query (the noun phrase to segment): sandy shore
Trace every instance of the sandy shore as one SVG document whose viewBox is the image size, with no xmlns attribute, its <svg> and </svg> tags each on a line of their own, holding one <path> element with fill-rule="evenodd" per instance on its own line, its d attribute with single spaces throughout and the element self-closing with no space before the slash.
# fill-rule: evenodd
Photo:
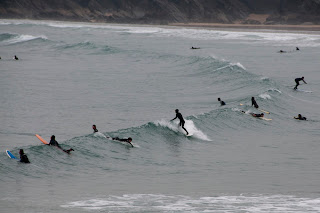
<svg viewBox="0 0 320 213">
<path fill-rule="evenodd" d="M 320 31 L 320 25 L 261 25 L 241 24 L 230 24 L 210 23 L 170 23 L 167 25 L 172 26 L 189 27 L 210 28 L 220 28 L 241 29 L 263 29 L 278 30 L 282 30 L 303 31 Z"/>
</svg>

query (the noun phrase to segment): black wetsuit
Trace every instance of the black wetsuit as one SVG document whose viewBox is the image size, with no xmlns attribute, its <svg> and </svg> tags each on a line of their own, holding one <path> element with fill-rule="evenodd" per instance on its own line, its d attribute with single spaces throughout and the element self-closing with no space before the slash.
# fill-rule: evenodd
<svg viewBox="0 0 320 213">
<path fill-rule="evenodd" d="M 112 140 L 116 140 L 129 143 L 132 147 L 134 147 L 130 140 L 128 139 L 130 138 L 126 139 L 121 139 L 117 137 L 116 138 L 112 138 Z"/>
<path fill-rule="evenodd" d="M 98 131 L 98 129 L 94 129 L 94 132 L 93 133 L 99 132 Z"/>
<path fill-rule="evenodd" d="M 56 146 L 61 149 L 62 149 L 56 140 L 51 139 L 49 145 L 52 146 Z"/>
<path fill-rule="evenodd" d="M 178 112 L 177 114 L 176 112 L 176 117 L 173 119 L 171 120 L 176 120 L 174 119 L 179 118 L 180 122 L 179 124 L 186 132 L 188 136 L 188 131 L 184 128 L 185 120 L 183 118 L 182 114 Z"/>
<path fill-rule="evenodd" d="M 58 143 L 56 140 L 51 139 L 49 145 L 51 146 L 55 146 L 67 153 L 70 154 L 71 151 L 75 151 L 71 148 L 67 150 L 63 149 Z"/>
<path fill-rule="evenodd" d="M 295 117 L 295 119 L 300 120 L 307 120 L 306 117 L 302 117 L 298 118 L 300 117 Z"/>
<path fill-rule="evenodd" d="M 220 101 L 221 106 L 222 106 L 226 105 L 224 101 Z"/>
<path fill-rule="evenodd" d="M 259 108 L 258 104 L 256 103 L 255 99 L 252 99 L 252 106 L 256 107 L 254 108 Z"/>
<path fill-rule="evenodd" d="M 21 156 L 20 154 L 20 162 L 25 163 L 30 163 L 30 162 L 26 154 L 22 154 Z"/>
<path fill-rule="evenodd" d="M 299 81 L 304 81 L 304 79 L 302 78 L 297 78 L 295 79 L 296 87 L 295 85 L 294 89 L 298 89 L 297 88 L 299 84 Z"/>
<path fill-rule="evenodd" d="M 258 114 L 252 113 L 250 114 L 254 117 L 263 117 L 263 115 L 262 114 Z"/>
<path fill-rule="evenodd" d="M 129 139 L 121 139 L 117 137 L 116 138 L 112 138 L 112 140 L 116 140 L 126 142 L 130 142 Z"/>
</svg>

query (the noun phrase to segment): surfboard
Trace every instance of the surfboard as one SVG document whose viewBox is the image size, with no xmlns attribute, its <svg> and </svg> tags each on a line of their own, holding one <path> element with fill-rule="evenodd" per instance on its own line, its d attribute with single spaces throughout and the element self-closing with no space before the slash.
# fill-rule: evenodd
<svg viewBox="0 0 320 213">
<path fill-rule="evenodd" d="M 37 134 L 35 134 L 35 135 L 43 144 L 48 145 L 50 144 L 42 138 L 42 137 Z M 68 154 L 72 154 L 69 152 L 74 151 L 72 148 L 68 150 L 63 149 L 58 147 L 55 148 L 57 148 L 64 152 Z"/>
<path fill-rule="evenodd" d="M 269 114 L 271 113 L 262 109 L 258 109 L 258 110 L 267 114 Z"/>
<path fill-rule="evenodd" d="M 47 145 L 50 144 L 42 138 L 42 137 L 37 134 L 34 135 L 43 143 Z"/>
<path fill-rule="evenodd" d="M 269 121 L 273 120 L 268 118 L 263 117 L 257 117 L 260 119 L 268 121 Z"/>
<path fill-rule="evenodd" d="M 301 89 L 296 89 L 295 91 L 308 93 L 312 93 L 314 91 L 310 91 Z"/>
<path fill-rule="evenodd" d="M 8 150 L 6 150 L 6 154 L 7 154 L 9 158 L 18 160 L 18 158 L 17 158 Z"/>
<path fill-rule="evenodd" d="M 113 141 L 113 142 L 122 144 L 128 146 L 133 147 L 135 146 L 131 143 L 133 142 L 129 143 L 130 142 L 115 140 L 117 139 L 113 140 L 112 138 L 109 138 L 109 140 Z"/>
</svg>

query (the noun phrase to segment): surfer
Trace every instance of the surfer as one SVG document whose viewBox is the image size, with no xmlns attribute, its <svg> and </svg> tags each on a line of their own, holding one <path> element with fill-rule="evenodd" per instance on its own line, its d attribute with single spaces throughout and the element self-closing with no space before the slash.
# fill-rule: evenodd
<svg viewBox="0 0 320 213">
<path fill-rule="evenodd" d="M 134 147 L 131 142 L 132 142 L 132 138 L 130 137 L 126 139 L 121 139 L 117 137 L 113 138 L 112 139 L 112 140 L 116 140 L 129 143 L 132 147 Z"/>
<path fill-rule="evenodd" d="M 252 104 L 252 106 L 256 107 L 254 108 L 259 108 L 258 104 L 256 102 L 254 97 L 251 98 Z"/>
<path fill-rule="evenodd" d="M 261 114 L 249 113 L 254 117 L 264 117 L 264 114 L 262 112 Z"/>
<path fill-rule="evenodd" d="M 14 58 L 15 60 L 19 60 L 19 59 L 15 54 Z"/>
<path fill-rule="evenodd" d="M 296 51 L 299 51 L 300 50 L 297 46 L 296 49 Z"/>
<path fill-rule="evenodd" d="M 298 114 L 298 117 L 294 117 L 295 119 L 300 120 L 307 120 L 306 117 L 302 117 L 302 115 L 300 114 Z"/>
<path fill-rule="evenodd" d="M 280 50 L 279 53 L 286 53 L 286 51 Z"/>
<path fill-rule="evenodd" d="M 201 49 L 198 47 L 193 47 L 193 45 L 191 49 Z"/>
<path fill-rule="evenodd" d="M 49 145 L 51 146 L 55 146 L 67 153 L 69 154 L 71 151 L 75 151 L 71 148 L 68 150 L 63 149 L 55 139 L 55 135 L 52 135 L 51 138 Z"/>
<path fill-rule="evenodd" d="M 219 97 L 218 100 L 220 102 L 221 106 L 222 106 L 226 105 L 224 101 L 222 101 Z"/>
<path fill-rule="evenodd" d="M 30 162 L 26 154 L 25 154 L 23 149 L 20 149 L 19 153 L 20 155 L 20 162 L 25 163 L 30 163 Z"/>
<path fill-rule="evenodd" d="M 94 133 L 98 132 L 98 128 L 97 130 L 96 125 L 92 125 L 92 128 L 94 132 L 92 133 Z"/>
<path fill-rule="evenodd" d="M 180 121 L 179 126 L 181 126 L 186 132 L 188 136 L 189 133 L 188 132 L 184 127 L 185 122 L 182 115 L 179 111 L 178 109 L 175 110 L 176 114 L 176 117 L 170 121 L 176 120 L 174 119 L 179 118 Z"/>
<path fill-rule="evenodd" d="M 304 80 L 304 79 L 303 75 L 301 78 L 297 78 L 295 79 L 296 85 L 294 88 L 294 90 L 296 90 L 299 84 L 299 81 L 303 81 L 306 85 L 307 84 Z"/>
</svg>

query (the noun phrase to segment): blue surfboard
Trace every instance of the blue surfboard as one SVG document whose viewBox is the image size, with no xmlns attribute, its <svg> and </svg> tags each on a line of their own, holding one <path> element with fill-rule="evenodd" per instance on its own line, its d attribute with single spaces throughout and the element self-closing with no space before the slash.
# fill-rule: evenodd
<svg viewBox="0 0 320 213">
<path fill-rule="evenodd" d="M 9 150 L 6 150 L 6 152 L 9 158 L 19 160 L 19 159 L 14 156 Z"/>
</svg>

